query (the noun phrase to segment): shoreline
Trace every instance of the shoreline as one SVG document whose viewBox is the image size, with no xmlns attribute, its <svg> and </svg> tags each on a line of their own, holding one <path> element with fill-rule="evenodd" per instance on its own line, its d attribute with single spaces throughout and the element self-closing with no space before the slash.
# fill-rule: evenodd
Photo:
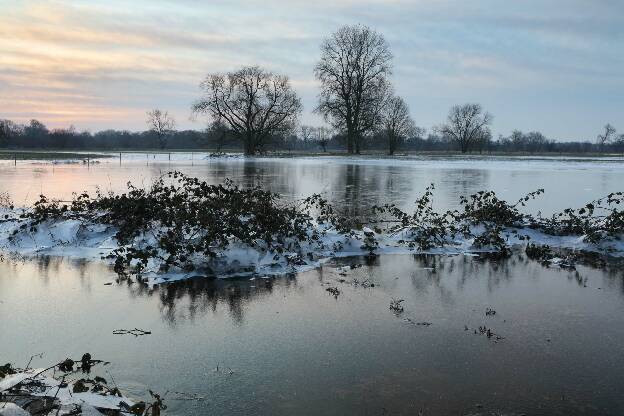
<svg viewBox="0 0 624 416">
<path fill-rule="evenodd" d="M 334 151 L 322 152 L 277 150 L 251 156 L 245 156 L 241 149 L 225 149 L 221 151 L 224 155 L 233 155 L 252 158 L 268 158 L 272 157 L 283 158 L 316 157 L 340 157 L 357 159 L 358 158 L 401 159 L 418 157 L 475 159 L 508 157 L 513 158 L 563 158 L 584 159 L 589 158 L 596 159 L 621 158 L 624 162 L 624 153 L 592 153 L 540 152 L 535 153 L 523 152 L 497 152 L 475 153 L 463 153 L 456 151 L 403 151 L 390 155 L 382 151 L 365 151 L 358 154 L 350 154 L 345 151 Z M 17 160 L 44 160 L 57 159 L 112 158 L 117 157 L 119 153 L 124 154 L 143 154 L 158 155 L 195 153 L 200 154 L 217 154 L 216 150 L 198 148 L 194 149 L 95 149 L 0 149 L 0 160 L 13 160 L 17 155 Z"/>
</svg>

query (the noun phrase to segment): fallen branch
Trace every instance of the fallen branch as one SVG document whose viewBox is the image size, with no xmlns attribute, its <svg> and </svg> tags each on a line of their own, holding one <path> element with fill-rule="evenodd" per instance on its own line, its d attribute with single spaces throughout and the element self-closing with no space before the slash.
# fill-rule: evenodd
<svg viewBox="0 0 624 416">
<path fill-rule="evenodd" d="M 141 329 L 135 328 L 130 330 L 124 329 L 118 329 L 113 331 L 113 334 L 118 335 L 125 335 L 129 334 L 130 335 L 134 335 L 135 337 L 152 334 L 151 333 L 151 331 L 146 331 Z"/>
</svg>

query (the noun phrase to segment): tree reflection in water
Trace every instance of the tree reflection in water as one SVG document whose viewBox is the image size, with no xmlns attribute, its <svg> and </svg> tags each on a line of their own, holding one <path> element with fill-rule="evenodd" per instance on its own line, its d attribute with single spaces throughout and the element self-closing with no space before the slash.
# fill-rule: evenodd
<svg viewBox="0 0 624 416">
<path fill-rule="evenodd" d="M 239 278 L 219 279 L 200 277 L 183 281 L 173 282 L 153 288 L 130 280 L 124 280 L 120 282 L 131 292 L 132 296 L 157 296 L 159 300 L 159 308 L 162 318 L 171 325 L 175 325 L 179 319 L 187 319 L 192 320 L 205 315 L 209 312 L 217 313 L 219 305 L 226 307 L 229 316 L 235 324 L 240 325 L 244 323 L 245 304 L 272 294 L 276 288 L 289 288 L 296 284 L 296 278 L 292 274 L 273 278 L 256 278 L 252 280 L 248 278 Z"/>
</svg>

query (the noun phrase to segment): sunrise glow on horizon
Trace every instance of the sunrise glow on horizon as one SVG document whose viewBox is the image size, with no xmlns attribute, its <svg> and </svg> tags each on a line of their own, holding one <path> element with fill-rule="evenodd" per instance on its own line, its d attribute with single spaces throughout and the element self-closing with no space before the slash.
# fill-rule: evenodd
<svg viewBox="0 0 624 416">
<path fill-rule="evenodd" d="M 174 114 L 181 128 L 202 128 L 202 120 L 190 121 L 190 105 L 200 96 L 198 85 L 207 72 L 232 70 L 252 63 L 289 76 L 304 105 L 303 122 L 320 123 L 321 118 L 313 113 L 319 88 L 313 73 L 322 40 L 340 25 L 360 23 L 373 27 L 386 37 L 394 52 L 394 86 L 409 104 L 417 125 L 428 128 L 442 121 L 451 105 L 477 101 L 494 114 L 493 132 L 507 134 L 513 129 L 538 130 L 555 139 L 593 139 L 605 122 L 622 120 L 624 104 L 624 35 L 624 3 L 613 1 L 532 1 L 510 4 L 489 0 L 475 4 L 459 1 L 353 0 L 307 2 L 302 0 L 230 1 L 45 1 L 0 0 L 0 117 L 22 122 L 37 118 L 52 127 L 74 125 L 79 129 L 145 129 L 145 112 L 154 107 L 164 108 Z"/>
</svg>

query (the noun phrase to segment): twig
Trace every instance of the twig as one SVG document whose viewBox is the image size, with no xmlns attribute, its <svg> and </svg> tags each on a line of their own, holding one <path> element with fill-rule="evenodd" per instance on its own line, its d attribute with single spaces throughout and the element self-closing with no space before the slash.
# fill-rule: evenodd
<svg viewBox="0 0 624 416">
<path fill-rule="evenodd" d="M 25 368 L 25 370 L 27 370 L 31 367 L 29 367 L 35 357 L 37 357 L 41 359 L 43 358 L 43 354 L 45 353 L 40 353 L 38 354 L 32 355 Z"/>
<path fill-rule="evenodd" d="M 131 330 L 123 329 L 118 329 L 113 331 L 113 334 L 118 335 L 124 335 L 128 334 L 133 335 L 136 337 L 144 335 L 148 335 L 152 333 L 151 332 L 136 328 L 135 328 Z"/>
</svg>

